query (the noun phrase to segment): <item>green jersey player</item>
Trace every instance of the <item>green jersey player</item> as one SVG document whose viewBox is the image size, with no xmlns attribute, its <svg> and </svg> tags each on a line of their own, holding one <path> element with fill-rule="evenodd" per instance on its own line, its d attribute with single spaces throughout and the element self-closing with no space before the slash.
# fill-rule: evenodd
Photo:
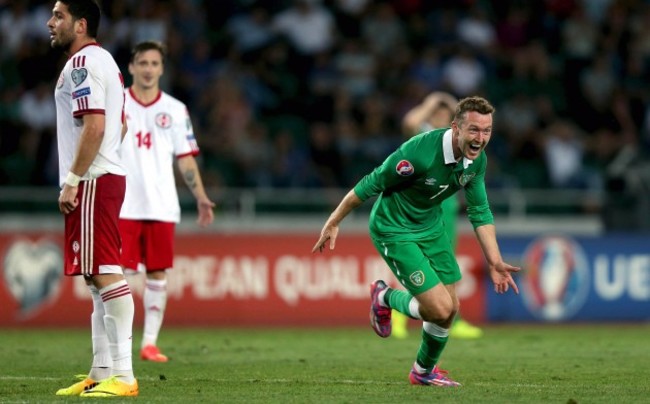
<svg viewBox="0 0 650 404">
<path fill-rule="evenodd" d="M 443 127 L 449 127 L 453 119 L 456 106 L 458 101 L 452 94 L 440 91 L 435 91 L 426 96 L 422 102 L 407 112 L 402 121 L 402 127 L 404 135 L 409 138 L 420 133 Z M 457 220 L 460 209 L 459 199 L 456 195 L 442 201 L 441 206 L 445 230 L 455 250 L 457 243 Z M 460 310 L 456 315 L 450 331 L 450 338 L 470 339 L 480 338 L 483 333 L 482 329 L 462 319 Z M 408 338 L 408 317 L 393 309 L 392 314 L 392 335 L 397 338 Z"/>
<path fill-rule="evenodd" d="M 329 239 L 329 248 L 334 249 L 341 221 L 355 208 L 371 197 L 378 196 L 370 216 L 370 235 L 375 246 L 405 290 L 391 289 L 380 279 L 371 284 L 371 326 L 380 337 L 388 337 L 391 333 L 391 308 L 423 322 L 422 341 L 408 379 L 413 384 L 454 387 L 461 385 L 436 366 L 449 336 L 449 330 L 459 306 L 455 286 L 461 277 L 451 241 L 444 230 L 441 203 L 462 188 L 465 193 L 468 216 L 487 262 L 496 293 L 506 293 L 511 286 L 517 294 L 519 290 L 510 273 L 521 270 L 504 262 L 497 243 L 495 228 L 486 193 L 484 178 L 488 159 L 484 151 L 492 135 L 493 107 L 488 101 L 480 97 L 469 97 L 460 101 L 456 107 L 451 127 L 422 133 L 405 142 L 378 167 L 362 179 L 343 199 L 327 220 L 312 251 L 322 251 Z"/>
</svg>

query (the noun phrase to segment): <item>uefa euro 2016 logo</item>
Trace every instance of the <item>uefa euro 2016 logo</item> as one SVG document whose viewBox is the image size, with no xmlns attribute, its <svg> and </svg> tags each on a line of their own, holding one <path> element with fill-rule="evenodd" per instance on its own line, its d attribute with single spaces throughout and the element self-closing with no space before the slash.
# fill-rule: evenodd
<svg viewBox="0 0 650 404">
<path fill-rule="evenodd" d="M 538 318 L 551 321 L 560 321 L 571 317 L 584 305 L 589 289 L 589 269 L 586 255 L 581 247 L 574 241 L 565 237 L 553 236 L 536 239 L 527 247 L 523 258 L 526 271 L 523 275 L 523 282 L 524 292 L 522 296 L 525 303 L 531 313 Z"/>
</svg>

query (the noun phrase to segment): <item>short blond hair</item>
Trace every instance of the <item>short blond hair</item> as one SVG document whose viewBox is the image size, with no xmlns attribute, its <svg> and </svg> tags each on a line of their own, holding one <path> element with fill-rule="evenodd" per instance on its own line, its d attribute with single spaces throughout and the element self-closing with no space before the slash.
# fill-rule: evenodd
<svg viewBox="0 0 650 404">
<path fill-rule="evenodd" d="M 494 106 L 488 101 L 484 98 L 479 96 L 472 96 L 461 99 L 457 105 L 454 114 L 454 120 L 459 124 L 464 120 L 468 112 L 477 112 L 482 115 L 493 114 L 495 110 Z"/>
</svg>

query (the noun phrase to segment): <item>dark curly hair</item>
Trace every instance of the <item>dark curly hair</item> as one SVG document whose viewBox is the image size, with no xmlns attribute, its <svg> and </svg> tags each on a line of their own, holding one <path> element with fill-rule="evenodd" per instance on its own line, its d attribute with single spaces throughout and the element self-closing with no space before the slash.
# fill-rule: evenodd
<svg viewBox="0 0 650 404">
<path fill-rule="evenodd" d="M 70 14 L 74 20 L 85 19 L 87 24 L 87 35 L 91 38 L 96 38 L 98 33 L 99 25 L 101 17 L 101 10 L 96 0 L 59 0 L 61 3 L 66 5 Z"/>
</svg>

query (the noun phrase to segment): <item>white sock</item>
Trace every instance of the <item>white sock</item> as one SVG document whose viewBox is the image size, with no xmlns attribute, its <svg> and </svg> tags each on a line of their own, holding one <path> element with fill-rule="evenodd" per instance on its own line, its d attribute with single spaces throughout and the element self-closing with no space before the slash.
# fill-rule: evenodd
<svg viewBox="0 0 650 404">
<path fill-rule="evenodd" d="M 126 280 L 122 280 L 102 288 L 99 292 L 103 301 L 105 311 L 104 322 L 108 338 L 110 351 L 113 362 L 113 366 L 111 372 L 111 376 L 119 376 L 119 379 L 130 384 L 134 381 L 132 363 L 132 329 L 134 314 L 134 305 L 133 298 Z"/>
<path fill-rule="evenodd" d="M 91 332 L 92 338 L 93 360 L 90 372 L 88 378 L 98 381 L 108 378 L 110 376 L 112 365 L 112 359 L 109 348 L 109 344 L 103 318 L 105 314 L 103 302 L 98 290 L 94 285 L 90 285 L 89 287 L 93 303 L 93 311 L 91 315 Z"/>
<path fill-rule="evenodd" d="M 429 373 L 427 369 L 422 367 L 415 361 L 413 367 L 417 373 L 423 375 Z"/>
<path fill-rule="evenodd" d="M 441 338 L 448 337 L 449 335 L 449 330 L 448 328 L 444 328 L 434 323 L 430 322 L 423 322 L 423 328 L 425 332 L 433 336 Z"/>
<path fill-rule="evenodd" d="M 385 295 L 387 291 L 390 288 L 385 288 L 378 293 L 378 299 L 380 306 L 390 308 L 388 305 L 385 301 Z"/>
<path fill-rule="evenodd" d="M 158 336 L 160 331 L 164 316 L 167 300 L 167 279 L 159 280 L 147 279 L 145 283 L 145 289 L 143 299 L 144 310 L 145 314 L 143 339 L 142 342 L 142 347 L 149 345 L 156 345 Z"/>
<path fill-rule="evenodd" d="M 411 317 L 417 319 L 422 320 L 422 316 L 419 312 L 419 304 L 418 300 L 414 297 L 410 300 L 409 305 L 409 313 Z"/>
</svg>

